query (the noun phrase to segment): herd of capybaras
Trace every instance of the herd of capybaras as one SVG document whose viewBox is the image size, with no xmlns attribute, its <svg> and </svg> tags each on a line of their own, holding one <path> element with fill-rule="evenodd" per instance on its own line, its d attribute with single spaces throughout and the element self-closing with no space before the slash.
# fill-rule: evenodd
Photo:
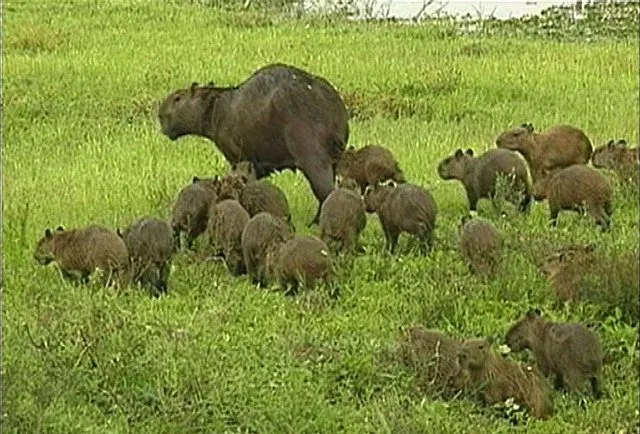
<svg viewBox="0 0 640 434">
<path fill-rule="evenodd" d="M 85 284 L 96 271 L 105 286 L 134 284 L 147 289 L 154 298 L 168 293 L 172 258 L 182 251 L 197 251 L 199 259 L 218 258 L 233 276 L 246 275 L 259 288 L 277 288 L 288 294 L 313 290 L 318 282 L 338 295 L 335 271 L 338 255 L 360 255 L 365 251 L 359 240 L 369 213 L 377 213 L 388 252 L 395 255 L 399 237 L 403 232 L 415 238 L 423 255 L 438 247 L 433 241 L 439 209 L 429 189 L 408 180 L 390 149 L 372 144 L 357 149 L 347 145 L 349 137 L 348 113 L 340 95 L 326 79 L 289 65 L 273 64 L 261 68 L 238 86 L 193 85 L 170 93 L 162 102 L 158 115 L 163 134 L 172 140 L 191 134 L 209 138 L 232 166 L 227 172 L 206 178 L 195 175 L 178 193 L 166 219 L 144 216 L 122 230 L 89 224 L 83 228 L 46 230 L 36 246 L 34 257 L 41 264 L 55 263 L 64 280 Z M 502 255 L 502 235 L 489 219 L 472 216 L 480 199 L 490 199 L 497 210 L 510 201 L 523 215 L 529 213 L 533 202 L 547 200 L 553 227 L 561 210 L 583 211 L 604 231 L 609 230 L 614 212 L 613 187 L 601 170 L 616 170 L 623 179 L 638 183 L 639 149 L 628 147 L 624 139 L 614 139 L 595 149 L 585 133 L 572 125 L 557 125 L 540 132 L 529 122 L 498 134 L 494 148 L 478 155 L 471 149 L 458 149 L 443 157 L 436 168 L 439 179 L 460 181 L 466 192 L 470 212 L 458 217 L 459 254 L 476 276 L 499 274 Z M 508 330 L 504 341 L 513 352 L 531 349 L 537 361 L 533 367 L 496 353 L 486 339 L 455 340 L 441 332 L 416 325 L 405 327 L 398 341 L 398 353 L 423 389 L 444 398 L 469 391 L 487 405 L 511 399 L 535 417 L 546 418 L 553 414 L 552 388 L 561 388 L 582 393 L 587 383 L 596 397 L 602 396 L 601 373 L 604 355 L 596 333 L 582 324 L 549 322 L 537 309 L 530 309 Z M 309 225 L 318 224 L 317 236 L 296 234 L 285 192 L 265 179 L 278 170 L 301 170 L 318 200 L 318 210 Z M 562 302 L 576 299 L 559 276 L 566 260 L 590 254 L 594 246 L 568 245 L 547 258 L 544 270 Z"/>
</svg>

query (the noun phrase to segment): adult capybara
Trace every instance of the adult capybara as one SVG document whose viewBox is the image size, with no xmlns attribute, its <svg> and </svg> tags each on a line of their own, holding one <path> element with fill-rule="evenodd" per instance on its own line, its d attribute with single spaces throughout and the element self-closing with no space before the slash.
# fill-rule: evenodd
<svg viewBox="0 0 640 434">
<path fill-rule="evenodd" d="M 39 264 L 46 265 L 54 261 L 65 279 L 87 283 L 91 274 L 98 269 L 105 273 L 100 281 L 107 286 L 113 283 L 124 284 L 128 274 L 129 253 L 125 242 L 113 231 L 98 225 L 90 225 L 83 228 L 66 230 L 60 225 L 54 232 L 47 228 L 35 247 L 34 258 Z"/>
<path fill-rule="evenodd" d="M 609 230 L 610 220 L 614 210 L 613 205 L 613 189 L 607 178 L 595 168 L 582 164 L 577 164 L 550 172 L 542 171 L 543 175 L 534 183 L 533 196 L 538 201 L 547 199 L 550 211 L 550 216 L 553 226 L 556 226 L 559 212 L 564 210 L 580 212 L 584 209 L 604 231 Z"/>
<path fill-rule="evenodd" d="M 308 235 L 296 235 L 281 243 L 273 243 L 268 250 L 266 257 L 266 270 L 268 279 L 279 283 L 280 288 L 286 293 L 293 294 L 297 292 L 300 285 L 307 289 L 313 289 L 317 280 L 321 280 L 328 285 L 333 279 L 332 258 L 328 246 L 317 237 Z"/>
<path fill-rule="evenodd" d="M 556 300 L 560 302 L 567 302 L 574 301 L 577 297 L 582 276 L 590 270 L 597 258 L 595 250 L 595 244 L 580 245 L 576 244 L 560 248 L 545 256 L 541 262 L 540 269 L 547 278 L 550 285 L 555 292 Z"/>
<path fill-rule="evenodd" d="M 194 176 L 191 183 L 182 188 L 179 192 L 173 206 L 171 214 L 171 225 L 174 235 L 177 248 L 180 248 L 181 242 L 181 234 L 185 232 L 186 238 L 186 244 L 187 248 L 191 249 L 193 245 L 193 241 L 206 230 L 208 219 L 208 212 L 210 205 L 216 201 L 218 190 L 220 186 L 220 181 L 219 177 L 209 178 L 201 178 Z"/>
<path fill-rule="evenodd" d="M 479 199 L 486 198 L 491 199 L 494 207 L 498 209 L 496 190 L 496 184 L 500 176 L 506 178 L 509 183 L 507 199 L 523 212 L 528 212 L 531 201 L 531 184 L 527 164 L 516 152 L 503 149 L 492 149 L 476 157 L 472 149 L 463 150 L 458 148 L 454 154 L 445 158 L 438 163 L 437 170 L 439 177 L 444 180 L 454 179 L 460 181 L 464 186 L 468 199 L 470 211 L 477 211 L 477 203 Z"/>
<path fill-rule="evenodd" d="M 478 217 L 464 216 L 461 220 L 459 228 L 459 246 L 461 254 L 463 258 L 473 272 L 482 275 L 491 275 L 496 272 L 501 263 L 502 247 L 502 238 L 500 233 L 493 224 L 486 220 Z"/>
<path fill-rule="evenodd" d="M 265 268 L 266 255 L 269 248 L 272 244 L 281 243 L 285 241 L 293 235 L 281 220 L 275 218 L 272 214 L 265 212 L 261 212 L 252 217 L 246 225 L 241 236 L 241 245 L 247 273 L 252 279 L 253 283 L 258 283 L 263 286 L 267 286 Z"/>
<path fill-rule="evenodd" d="M 153 217 L 143 217 L 122 230 L 118 229 L 117 233 L 121 236 L 128 248 L 133 281 L 148 289 L 153 297 L 157 297 L 168 291 L 168 280 L 171 270 L 172 256 L 175 250 L 175 240 L 170 226 L 166 221 Z"/>
<path fill-rule="evenodd" d="M 194 82 L 189 88 L 175 90 L 165 98 L 160 106 L 158 115 L 163 134 L 171 140 L 190 134 L 206 137 L 212 141 L 230 163 L 249 161 L 254 164 L 258 179 L 268 176 L 277 170 L 300 169 L 308 180 L 315 196 L 319 202 L 317 212 L 310 225 L 318 221 L 321 204 L 333 188 L 335 167 L 348 142 L 349 135 L 348 112 L 342 99 L 336 90 L 326 79 L 293 66 L 278 63 L 267 65 L 257 70 L 240 85 L 227 87 L 217 87 L 212 84 L 201 86 Z"/>
<path fill-rule="evenodd" d="M 601 370 L 603 359 L 603 354 L 597 334 L 580 323 L 561 323 L 549 321 L 542 318 L 539 309 L 529 311 L 510 327 L 506 335 L 506 343 L 515 353 L 527 349 L 532 351 L 541 372 L 545 375 L 555 375 L 554 384 L 556 388 L 564 387 L 573 392 L 583 391 L 585 380 L 589 379 L 595 397 L 601 397 Z"/>
<path fill-rule="evenodd" d="M 329 245 L 334 253 L 342 249 L 349 251 L 357 250 L 359 237 L 366 225 L 367 220 L 364 202 L 360 194 L 350 190 L 338 187 L 332 191 L 321 206 L 321 211 L 319 220 L 320 238 Z"/>
<path fill-rule="evenodd" d="M 374 185 L 389 180 L 393 180 L 398 183 L 402 183 L 406 182 L 404 174 L 392 152 L 383 146 L 375 145 L 368 145 L 359 149 L 349 146 L 343 153 L 336 167 L 336 174 L 341 177 L 354 179 L 360 186 L 361 194 L 363 194 L 367 185 Z"/>
<path fill-rule="evenodd" d="M 212 204 L 209 213 L 209 219 L 207 227 L 207 231 L 211 252 L 215 255 L 221 255 L 225 260 L 227 268 L 232 275 L 239 275 L 245 272 L 246 270 L 243 258 L 243 253 L 241 240 L 243 231 L 250 218 L 249 214 L 236 199 L 225 199 L 220 202 Z"/>
<path fill-rule="evenodd" d="M 431 193 L 422 187 L 411 183 L 405 183 L 397 185 L 383 184 L 367 187 L 364 198 L 366 211 L 370 213 L 377 212 L 385 236 L 387 249 L 394 254 L 400 233 L 405 232 L 418 238 L 423 251 L 429 250 L 432 246 L 433 237 L 438 209 Z"/>
<path fill-rule="evenodd" d="M 478 391 L 481 399 L 485 405 L 491 405 L 511 398 L 516 403 L 528 409 L 530 415 L 536 418 L 546 419 L 553 415 L 554 409 L 552 390 L 551 386 L 536 367 L 508 360 L 503 356 L 495 353 L 486 339 L 468 339 L 461 344 L 461 350 L 459 354 L 459 364 L 469 373 L 469 383 L 472 389 Z"/>
<path fill-rule="evenodd" d="M 573 164 L 585 164 L 590 160 L 593 150 L 591 142 L 582 130 L 568 125 L 556 125 L 541 133 L 535 133 L 533 124 L 527 123 L 503 132 L 496 139 L 496 147 L 519 152 L 525 159 L 529 165 L 533 180 L 537 179 L 540 170 L 551 170 L 566 167 Z"/>
</svg>

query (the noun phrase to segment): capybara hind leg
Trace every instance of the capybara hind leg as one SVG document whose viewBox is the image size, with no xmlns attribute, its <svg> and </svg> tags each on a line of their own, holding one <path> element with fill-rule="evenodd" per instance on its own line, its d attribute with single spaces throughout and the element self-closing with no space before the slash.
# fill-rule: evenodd
<svg viewBox="0 0 640 434">
<path fill-rule="evenodd" d="M 557 226 L 557 222 L 559 211 L 559 209 L 553 208 L 551 208 L 550 211 L 550 220 L 552 228 Z"/>
<path fill-rule="evenodd" d="M 312 162 L 306 162 L 302 167 L 302 171 L 310 184 L 312 190 L 318 201 L 318 205 L 316 213 L 313 219 L 309 222 L 307 226 L 311 226 L 318 223 L 322 204 L 326 198 L 334 188 L 333 171 L 332 171 L 330 162 L 310 161 Z"/>
<path fill-rule="evenodd" d="M 581 375 L 574 373 L 568 373 L 563 376 L 565 389 L 570 392 L 577 393 L 582 392 L 584 387 L 584 379 Z"/>
<path fill-rule="evenodd" d="M 386 249 L 392 254 L 396 253 L 395 252 L 398 241 L 399 235 L 396 231 L 385 229 Z"/>
<path fill-rule="evenodd" d="M 602 391 L 601 382 L 600 378 L 598 376 L 594 376 L 590 378 L 590 382 L 593 394 L 596 399 L 600 399 L 603 395 Z"/>
</svg>

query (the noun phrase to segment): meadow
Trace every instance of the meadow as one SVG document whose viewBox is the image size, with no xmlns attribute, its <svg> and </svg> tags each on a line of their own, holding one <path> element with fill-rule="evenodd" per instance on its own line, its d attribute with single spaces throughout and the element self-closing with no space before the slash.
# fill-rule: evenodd
<svg viewBox="0 0 640 434">
<path fill-rule="evenodd" d="M 611 231 L 602 234 L 586 216 L 562 213 L 556 229 L 549 228 L 547 202 L 536 202 L 529 216 L 496 217 L 488 201 L 481 201 L 478 214 L 492 220 L 506 237 L 505 272 L 487 282 L 470 274 L 457 249 L 457 224 L 468 208 L 462 184 L 438 179 L 435 166 L 458 148 L 473 148 L 476 153 L 493 148 L 496 135 L 517 123 L 532 122 L 539 130 L 563 122 L 583 128 L 596 147 L 616 137 L 638 144 L 638 42 L 635 34 L 587 41 L 508 33 L 463 34 L 450 24 L 426 23 L 419 25 L 312 18 L 296 19 L 253 11 L 241 12 L 178 2 L 86 2 L 46 4 L 11 1 L 3 4 L 2 103 L 2 432 L 10 433 L 364 432 L 399 433 L 443 432 L 638 433 L 638 329 L 620 310 L 587 303 L 555 308 L 552 291 L 535 264 L 548 249 L 571 243 L 595 243 L 602 252 L 615 256 L 638 248 L 638 193 L 609 174 L 615 186 L 615 210 Z M 92 222 L 116 229 L 144 215 L 167 217 L 176 192 L 194 176 L 221 174 L 229 168 L 219 151 L 204 138 L 187 137 L 173 143 L 160 133 L 155 115 L 159 101 L 171 91 L 198 81 L 230 86 L 242 82 L 253 70 L 272 62 L 290 63 L 325 77 L 340 91 L 352 113 L 350 145 L 381 144 L 393 150 L 408 179 L 431 190 L 439 207 L 434 251 L 424 257 L 403 237 L 395 257 L 383 252 L 384 239 L 376 215 L 370 215 L 362 238 L 367 253 L 337 260 L 340 297 L 334 300 L 321 291 L 289 297 L 255 288 L 246 277 L 232 278 L 220 262 L 197 262 L 184 252 L 175 257 L 169 295 L 156 300 L 132 287 L 119 294 L 94 285 L 74 286 L 63 282 L 53 267 L 41 267 L 32 259 L 33 247 L 45 228 L 82 226 Z M 555 392 L 555 417 L 513 425 L 498 409 L 486 408 L 467 398 L 445 401 L 429 399 L 415 389 L 411 375 L 389 356 L 401 328 L 414 322 L 461 337 L 486 336 L 498 347 L 511 323 L 532 306 L 558 321 L 579 321 L 594 327 L 612 361 L 603 368 L 606 397 L 598 401 Z M 303 175 L 286 171 L 271 178 L 288 196 L 298 233 L 317 233 L 306 226 L 317 204 Z"/>
</svg>

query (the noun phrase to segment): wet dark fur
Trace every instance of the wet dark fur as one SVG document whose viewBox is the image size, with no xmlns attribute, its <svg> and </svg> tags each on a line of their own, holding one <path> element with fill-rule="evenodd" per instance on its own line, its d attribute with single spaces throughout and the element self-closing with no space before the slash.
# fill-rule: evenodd
<svg viewBox="0 0 640 434">
<path fill-rule="evenodd" d="M 245 227 L 242 234 L 241 241 L 244 262 L 246 267 L 247 273 L 255 284 L 259 283 L 263 286 L 267 285 L 265 270 L 266 255 L 270 246 L 275 243 L 281 243 L 285 241 L 293 235 L 282 222 L 269 213 L 265 212 L 261 212 L 252 217 Z"/>
</svg>

